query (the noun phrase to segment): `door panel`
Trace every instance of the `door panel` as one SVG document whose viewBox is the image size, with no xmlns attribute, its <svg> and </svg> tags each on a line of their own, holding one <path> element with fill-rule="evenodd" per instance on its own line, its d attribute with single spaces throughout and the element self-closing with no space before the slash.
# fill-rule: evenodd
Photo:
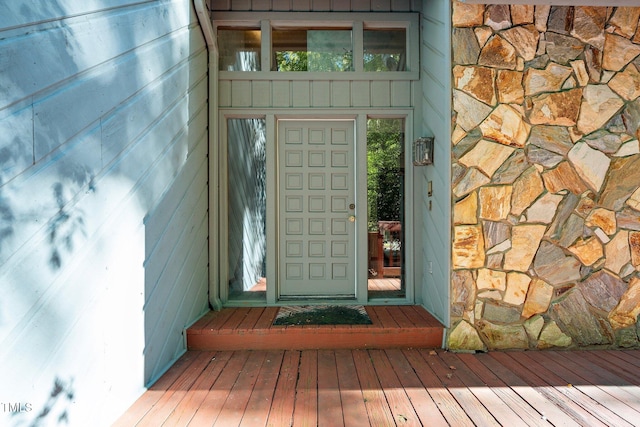
<svg viewBox="0 0 640 427">
<path fill-rule="evenodd" d="M 355 218 L 354 127 L 353 121 L 285 121 L 278 121 L 278 170 L 279 185 L 278 208 L 279 217 L 278 226 L 278 276 L 280 297 L 355 297 Z"/>
</svg>

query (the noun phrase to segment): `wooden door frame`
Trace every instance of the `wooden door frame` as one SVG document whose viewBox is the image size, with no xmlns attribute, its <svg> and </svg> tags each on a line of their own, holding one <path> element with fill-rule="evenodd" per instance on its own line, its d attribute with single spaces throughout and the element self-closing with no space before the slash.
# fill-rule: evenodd
<svg viewBox="0 0 640 427">
<path fill-rule="evenodd" d="M 276 149 L 278 120 L 354 120 L 355 148 L 354 155 L 366 153 L 366 139 L 367 119 L 372 118 L 395 118 L 405 120 L 405 224 L 412 229 L 415 225 L 414 205 L 423 199 L 417 197 L 414 190 L 415 172 L 412 165 L 410 145 L 414 134 L 414 109 L 384 109 L 364 108 L 356 110 L 352 109 L 336 109 L 320 111 L 316 109 L 302 109 L 294 111 L 290 109 L 234 109 L 219 109 L 218 115 L 219 131 L 219 157 L 216 162 L 211 162 L 212 167 L 218 167 L 217 179 L 219 183 L 219 188 L 217 201 L 219 222 L 218 233 L 219 238 L 218 247 L 219 295 L 223 305 L 230 306 L 239 305 L 228 299 L 228 281 L 229 277 L 227 252 L 228 242 L 228 206 L 226 201 L 228 194 L 227 145 L 228 140 L 227 119 L 243 119 L 258 118 L 265 119 L 266 131 L 267 195 L 277 195 L 277 154 Z M 269 285 L 277 282 L 278 267 L 277 256 L 277 197 L 267 197 L 267 212 L 276 212 L 276 215 L 267 216 L 267 275 L 266 305 L 271 306 L 299 304 L 355 303 L 367 305 L 415 304 L 417 282 L 415 233 L 405 232 L 405 298 L 381 299 L 369 299 L 367 285 L 367 234 L 366 221 L 358 221 L 356 233 L 356 300 L 338 300 L 324 299 L 320 300 L 280 301 L 277 286 Z M 356 207 L 367 206 L 367 196 L 366 181 L 367 167 L 366 162 L 356 161 Z M 265 301 L 242 301 L 242 305 L 265 305 Z"/>
</svg>

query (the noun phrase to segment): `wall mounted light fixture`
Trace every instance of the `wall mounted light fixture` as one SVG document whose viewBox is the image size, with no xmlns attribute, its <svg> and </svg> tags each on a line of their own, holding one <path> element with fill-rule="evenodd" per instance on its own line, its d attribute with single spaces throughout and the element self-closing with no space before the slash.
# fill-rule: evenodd
<svg viewBox="0 0 640 427">
<path fill-rule="evenodd" d="M 414 141 L 413 152 L 413 164 L 416 166 L 421 166 L 433 164 L 434 137 L 422 137 Z"/>
</svg>

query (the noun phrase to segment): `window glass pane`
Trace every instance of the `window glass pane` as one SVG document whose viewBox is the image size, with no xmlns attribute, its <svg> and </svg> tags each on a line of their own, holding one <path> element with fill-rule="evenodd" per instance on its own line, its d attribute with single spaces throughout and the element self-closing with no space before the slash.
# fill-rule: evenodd
<svg viewBox="0 0 640 427">
<path fill-rule="evenodd" d="M 218 45 L 220 50 L 219 63 L 219 69 L 226 71 L 260 71 L 261 31 L 254 29 L 224 29 L 218 29 Z"/>
<path fill-rule="evenodd" d="M 364 71 L 406 71 L 406 30 L 402 29 L 380 30 L 366 29 L 363 34 L 364 42 Z"/>
<path fill-rule="evenodd" d="M 404 278 L 404 188 L 405 184 L 404 163 L 404 119 L 368 119 L 367 124 L 367 204 L 368 222 L 368 290 L 369 298 L 405 297 L 406 289 Z"/>
<path fill-rule="evenodd" d="M 264 119 L 228 119 L 228 249 L 229 271 L 229 299 L 260 300 L 266 299 L 266 153 L 265 149 L 266 139 L 266 124 Z"/>
<path fill-rule="evenodd" d="M 280 30 L 274 29 L 272 33 L 273 44 L 272 48 L 273 56 L 272 70 L 281 71 L 352 71 L 353 67 L 352 58 L 352 30 L 324 30 L 320 29 L 308 30 Z"/>
</svg>

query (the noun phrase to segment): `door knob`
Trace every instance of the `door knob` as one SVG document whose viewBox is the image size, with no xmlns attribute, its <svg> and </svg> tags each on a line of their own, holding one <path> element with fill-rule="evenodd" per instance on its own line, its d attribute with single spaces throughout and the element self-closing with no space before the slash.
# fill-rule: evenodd
<svg viewBox="0 0 640 427">
<path fill-rule="evenodd" d="M 350 215 L 352 216 L 349 216 L 349 221 L 351 222 L 355 222 L 356 218 L 354 215 Z"/>
<path fill-rule="evenodd" d="M 349 205 L 349 209 L 353 210 L 354 208 L 355 210 L 355 205 L 356 204 L 352 203 Z"/>
</svg>

